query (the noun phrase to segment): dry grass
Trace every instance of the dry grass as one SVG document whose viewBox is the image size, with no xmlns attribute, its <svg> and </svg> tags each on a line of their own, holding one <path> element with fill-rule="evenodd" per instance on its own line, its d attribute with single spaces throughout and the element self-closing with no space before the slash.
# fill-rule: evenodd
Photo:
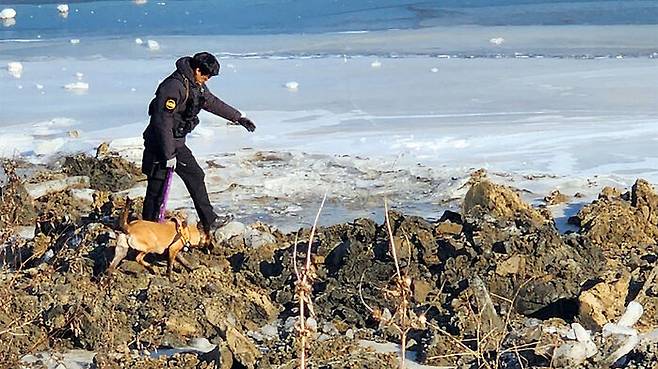
<svg viewBox="0 0 658 369">
<path fill-rule="evenodd" d="M 298 267 L 297 262 L 297 239 L 295 240 L 293 253 L 293 265 L 296 278 L 295 286 L 296 296 L 299 306 L 299 320 L 296 328 L 299 340 L 299 369 L 305 369 L 307 366 L 307 359 L 306 355 L 310 339 L 317 327 L 317 322 L 314 326 L 306 317 L 307 310 L 310 318 L 315 319 L 315 315 L 312 303 L 312 286 L 313 282 L 317 276 L 315 268 L 311 261 L 312 245 L 320 214 L 324 206 L 327 196 L 326 192 L 316 215 L 311 231 L 308 242 L 305 257 L 305 262 L 302 267 Z"/>
</svg>

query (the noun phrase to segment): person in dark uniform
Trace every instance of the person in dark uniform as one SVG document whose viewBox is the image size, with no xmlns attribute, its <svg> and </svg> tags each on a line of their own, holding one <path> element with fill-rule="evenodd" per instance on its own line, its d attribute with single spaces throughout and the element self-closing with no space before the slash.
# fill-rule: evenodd
<svg viewBox="0 0 658 369">
<path fill-rule="evenodd" d="M 217 216 L 210 203 L 204 179 L 205 174 L 186 144 L 186 136 L 199 124 L 198 113 L 202 109 L 241 125 L 251 133 L 256 129 L 255 124 L 234 108 L 213 95 L 204 84 L 219 73 L 220 65 L 216 58 L 208 52 L 200 52 L 191 57 L 182 57 L 176 61 L 176 70 L 159 85 L 149 106 L 150 121 L 143 134 L 145 148 L 142 161 L 142 172 L 147 175 L 148 183 L 141 216 L 145 220 L 157 221 L 163 196 L 168 168 L 174 168 L 175 173 L 182 179 L 193 201 L 200 222 L 206 231 L 211 232 L 226 223 L 229 218 Z"/>
</svg>

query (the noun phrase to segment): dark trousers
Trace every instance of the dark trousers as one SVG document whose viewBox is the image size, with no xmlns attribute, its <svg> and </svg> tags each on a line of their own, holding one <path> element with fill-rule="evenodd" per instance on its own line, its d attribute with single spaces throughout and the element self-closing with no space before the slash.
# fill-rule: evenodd
<svg viewBox="0 0 658 369">
<path fill-rule="evenodd" d="M 206 186 L 204 180 L 205 174 L 202 169 L 198 164 L 191 151 L 187 146 L 183 146 L 176 149 L 176 157 L 177 161 L 175 172 L 183 181 L 192 199 L 200 221 L 206 230 L 217 217 L 209 200 Z M 160 206 L 163 202 L 164 188 L 166 181 L 166 174 L 167 170 L 164 164 L 155 162 L 149 160 L 150 153 L 144 152 L 143 168 L 147 168 L 150 161 L 151 169 L 145 170 L 148 180 L 147 188 L 143 206 L 142 216 L 143 220 L 157 221 L 159 216 Z"/>
</svg>

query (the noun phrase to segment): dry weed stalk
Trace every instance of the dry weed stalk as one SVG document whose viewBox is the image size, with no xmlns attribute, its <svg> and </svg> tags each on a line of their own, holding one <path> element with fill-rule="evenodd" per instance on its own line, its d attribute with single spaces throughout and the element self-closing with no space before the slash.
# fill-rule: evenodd
<svg viewBox="0 0 658 369">
<path fill-rule="evenodd" d="M 365 301 L 362 294 L 362 285 L 365 272 L 362 275 L 359 287 L 359 295 L 362 303 L 370 312 L 375 319 L 381 322 L 382 326 L 389 326 L 395 328 L 398 332 L 400 336 L 400 345 L 401 347 L 399 368 L 404 369 L 405 363 L 407 340 L 407 335 L 411 329 L 425 329 L 426 319 L 425 314 L 416 315 L 413 310 L 412 303 L 412 279 L 406 273 L 401 271 L 392 229 L 390 222 L 388 205 L 385 197 L 384 201 L 385 209 L 385 221 L 389 238 L 389 243 L 392 256 L 394 260 L 396 273 L 394 277 L 393 288 L 389 289 L 383 289 L 386 299 L 394 301 L 396 307 L 395 312 L 391 315 L 388 309 L 371 308 Z M 407 238 L 409 261 L 408 266 L 412 258 L 411 247 L 411 243 Z"/>
<path fill-rule="evenodd" d="M 306 318 L 306 311 L 307 309 L 311 318 L 315 316 L 311 297 L 312 289 L 312 283 L 316 276 L 315 266 L 311 262 L 311 248 L 320 214 L 326 200 L 327 194 L 325 193 L 322 201 L 315 218 L 309 238 L 305 258 L 305 263 L 303 267 L 298 268 L 297 263 L 297 237 L 295 240 L 293 253 L 293 266 L 296 277 L 295 288 L 299 306 L 299 320 L 297 324 L 297 330 L 300 342 L 300 369 L 305 369 L 307 360 L 306 355 L 306 350 L 312 333 L 315 331 L 316 327 L 309 324 Z"/>
</svg>

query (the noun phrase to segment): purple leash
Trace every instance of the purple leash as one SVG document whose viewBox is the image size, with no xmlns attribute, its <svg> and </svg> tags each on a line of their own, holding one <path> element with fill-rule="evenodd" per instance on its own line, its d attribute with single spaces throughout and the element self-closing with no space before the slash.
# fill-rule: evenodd
<svg viewBox="0 0 658 369">
<path fill-rule="evenodd" d="M 173 177 L 173 167 L 169 167 L 171 168 L 167 168 L 167 172 L 166 176 L 165 185 L 163 191 L 163 197 L 159 213 L 158 222 L 163 222 L 169 193 Z"/>
</svg>

